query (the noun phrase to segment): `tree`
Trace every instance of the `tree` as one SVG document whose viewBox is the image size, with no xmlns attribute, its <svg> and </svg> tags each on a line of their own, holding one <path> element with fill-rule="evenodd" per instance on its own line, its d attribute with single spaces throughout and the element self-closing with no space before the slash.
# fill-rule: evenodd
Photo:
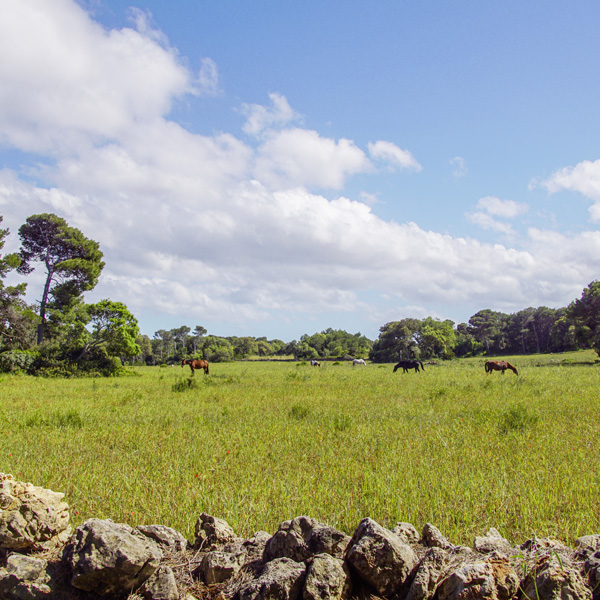
<svg viewBox="0 0 600 600">
<path fill-rule="evenodd" d="M 419 345 L 422 357 L 429 357 L 436 356 L 446 359 L 454 358 L 454 351 L 457 341 L 456 333 L 454 329 L 454 322 L 450 320 L 441 321 L 428 316 L 422 323 L 418 333 L 419 339 Z"/>
<path fill-rule="evenodd" d="M 489 309 L 485 309 L 478 312 L 469 319 L 469 324 L 472 328 L 472 333 L 475 338 L 484 345 L 488 355 L 495 353 L 503 349 L 506 344 L 503 343 L 504 339 L 502 335 L 504 314 Z"/>
<path fill-rule="evenodd" d="M 47 308 L 50 302 L 57 309 L 67 308 L 85 291 L 93 289 L 96 284 L 104 266 L 103 255 L 97 242 L 86 238 L 78 229 L 68 226 L 65 220 L 53 214 L 45 213 L 28 217 L 25 224 L 19 229 L 21 244 L 19 273 L 28 274 L 34 270 L 32 263 L 41 262 L 46 266 L 46 278 L 39 306 L 40 322 L 38 326 L 37 340 L 39 344 L 43 342 Z"/>
<path fill-rule="evenodd" d="M 85 328 L 79 328 L 79 342 L 82 346 L 76 360 L 80 360 L 97 348 L 103 347 L 109 356 L 119 356 L 123 361 L 125 357 L 130 357 L 139 355 L 141 351 L 140 347 L 136 342 L 139 332 L 137 320 L 124 304 L 106 299 L 94 304 L 88 305 L 86 310 L 89 320 Z M 91 325 L 91 332 L 87 329 Z"/>
<path fill-rule="evenodd" d="M 14 348 L 25 349 L 29 344 L 29 334 L 31 322 L 27 314 L 27 308 L 22 298 L 26 288 L 25 283 L 14 286 L 5 286 L 3 280 L 10 271 L 18 268 L 22 262 L 17 253 L 11 253 L 0 257 L 0 348 Z M 6 237 L 9 233 L 9 229 L 0 229 L 0 251 L 4 246 Z M 4 217 L 0 216 L 0 224 Z"/>
<path fill-rule="evenodd" d="M 395 362 L 403 358 L 407 359 L 416 356 L 419 351 L 417 340 L 417 333 L 421 326 L 421 320 L 411 318 L 407 318 L 400 321 L 396 321 L 388 323 L 380 328 L 380 334 L 369 353 L 369 358 L 374 362 Z"/>
<path fill-rule="evenodd" d="M 207 331 L 203 326 L 197 325 L 194 329 L 192 333 L 193 352 L 194 356 L 197 352 L 198 344 L 202 336 L 206 335 Z"/>
<path fill-rule="evenodd" d="M 587 347 L 593 348 L 600 357 L 600 281 L 597 280 L 590 283 L 588 287 L 584 289 L 581 298 L 571 303 L 567 310 L 567 314 L 575 322 L 577 339 Z"/>
</svg>

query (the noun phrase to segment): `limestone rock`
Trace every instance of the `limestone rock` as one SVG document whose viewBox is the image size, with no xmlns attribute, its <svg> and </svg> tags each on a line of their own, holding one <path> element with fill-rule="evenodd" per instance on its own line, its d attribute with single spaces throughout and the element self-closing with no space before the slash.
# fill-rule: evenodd
<svg viewBox="0 0 600 600">
<path fill-rule="evenodd" d="M 445 578 L 438 586 L 437 595 L 438 600 L 470 600 L 476 598 L 482 600 L 510 600 L 517 591 L 519 583 L 518 577 L 507 561 L 498 563 L 490 561 L 475 560 L 477 561 L 465 564 Z"/>
<path fill-rule="evenodd" d="M 326 553 L 339 558 L 343 557 L 350 540 L 349 536 L 332 527 L 305 516 L 300 516 L 291 520 L 281 523 L 276 533 L 270 538 L 265 547 L 264 558 L 266 562 L 276 558 L 288 557 L 298 562 L 304 561 L 317 554 Z"/>
<path fill-rule="evenodd" d="M 429 600 L 434 594 L 443 572 L 444 567 L 448 560 L 449 552 L 438 547 L 434 547 L 429 549 L 419 564 L 407 596 L 407 600 Z"/>
<path fill-rule="evenodd" d="M 369 518 L 365 518 L 359 525 L 353 536 L 348 549 L 346 560 L 366 582 L 373 586 L 379 594 L 387 597 L 398 593 L 401 587 L 406 581 L 417 562 L 417 556 L 410 546 L 403 542 L 401 538 Z"/>
<path fill-rule="evenodd" d="M 424 527 L 422 533 L 422 540 L 424 545 L 428 547 L 437 547 L 450 550 L 454 548 L 454 547 L 441 533 L 439 529 L 430 523 L 427 523 Z"/>
<path fill-rule="evenodd" d="M 239 572 L 244 563 L 245 554 L 243 551 L 236 553 L 232 553 L 215 550 L 208 552 L 204 555 L 199 569 L 199 573 L 203 581 L 208 584 L 213 584 L 225 582 Z"/>
<path fill-rule="evenodd" d="M 268 563 L 257 578 L 246 583 L 238 590 L 238 600 L 300 600 L 306 574 L 305 564 L 296 562 L 289 558 L 278 558 Z"/>
<path fill-rule="evenodd" d="M 7 560 L 6 568 L 0 568 L 0 599 L 5 600 L 40 600 L 46 598 L 51 598 L 52 590 L 50 584 L 50 577 L 46 570 L 48 561 L 19 554 L 11 554 Z"/>
<path fill-rule="evenodd" d="M 67 503 L 63 501 L 64 494 L 45 489 L 32 484 L 16 481 L 12 475 L 0 473 L 0 548 L 21 551 L 51 549 L 63 545 L 70 535 L 69 514 Z"/>
<path fill-rule="evenodd" d="M 144 535 L 155 541 L 162 547 L 175 552 L 179 552 L 185 550 L 189 545 L 188 541 L 183 535 L 172 528 L 161 525 L 140 525 L 135 528 Z"/>
<path fill-rule="evenodd" d="M 404 522 L 399 522 L 392 530 L 392 532 L 399 536 L 406 544 L 413 545 L 419 542 L 420 538 L 419 534 L 417 530 L 412 524 Z"/>
<path fill-rule="evenodd" d="M 233 542 L 238 539 L 228 523 L 224 520 L 202 513 L 198 519 L 195 526 L 195 537 L 194 549 L 215 550 L 218 546 Z"/>
<path fill-rule="evenodd" d="M 160 566 L 147 580 L 141 588 L 140 593 L 146 600 L 179 600 L 179 593 L 174 574 L 171 568 L 167 566 Z"/>
<path fill-rule="evenodd" d="M 76 529 L 69 544 L 64 549 L 63 560 L 72 567 L 72 577 L 71 584 L 76 588 L 106 596 L 123 594 L 142 585 L 156 571 L 163 553 L 155 542 L 125 524 L 117 524 L 110 520 L 90 519 Z"/>
<path fill-rule="evenodd" d="M 542 557 L 531 570 L 521 585 L 520 600 L 535 600 L 539 598 L 545 600 L 592 600 L 592 592 L 584 583 L 577 569 L 572 566 L 569 561 L 564 558 L 559 560 L 557 553 L 553 552 Z"/>
<path fill-rule="evenodd" d="M 485 536 L 475 537 L 474 544 L 474 550 L 483 554 L 487 554 L 496 551 L 496 552 L 507 553 L 511 551 L 511 545 L 509 541 L 502 537 L 502 535 L 494 528 L 490 528 Z"/>
<path fill-rule="evenodd" d="M 303 600 L 344 600 L 350 597 L 351 587 L 351 580 L 349 571 L 342 560 L 325 553 L 316 555 L 313 559 L 308 568 L 303 593 Z"/>
</svg>

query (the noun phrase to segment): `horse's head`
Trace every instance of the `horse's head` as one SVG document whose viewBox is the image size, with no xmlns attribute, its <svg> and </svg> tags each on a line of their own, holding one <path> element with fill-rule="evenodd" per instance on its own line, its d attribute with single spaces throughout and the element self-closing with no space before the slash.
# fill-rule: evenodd
<svg viewBox="0 0 600 600">
<path fill-rule="evenodd" d="M 183 367 L 187 364 L 187 360 L 185 359 L 183 359 L 182 362 L 181 366 Z"/>
</svg>

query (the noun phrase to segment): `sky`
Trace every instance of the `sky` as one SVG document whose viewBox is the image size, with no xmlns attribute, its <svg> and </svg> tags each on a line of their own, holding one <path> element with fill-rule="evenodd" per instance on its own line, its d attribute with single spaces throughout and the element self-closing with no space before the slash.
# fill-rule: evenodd
<svg viewBox="0 0 600 600">
<path fill-rule="evenodd" d="M 3 252 L 19 250 L 18 228 L 33 214 L 54 213 L 100 244 L 106 265 L 95 289 L 84 296 L 89 303 L 108 298 L 124 302 L 150 338 L 160 329 L 202 325 L 212 335 L 265 337 L 290 341 L 331 327 L 377 339 L 381 326 L 399 319 L 432 317 L 462 323 L 483 308 L 512 313 L 531 306 L 564 307 L 580 296 L 584 287 L 600 277 L 600 35 L 600 4 L 595 0 L 560 1 L 402 0 L 289 0 L 172 0 L 2 0 L 0 7 L 0 214 L 10 231 Z M 41 265 L 28 278 L 28 302 L 39 302 L 45 273 Z"/>
</svg>

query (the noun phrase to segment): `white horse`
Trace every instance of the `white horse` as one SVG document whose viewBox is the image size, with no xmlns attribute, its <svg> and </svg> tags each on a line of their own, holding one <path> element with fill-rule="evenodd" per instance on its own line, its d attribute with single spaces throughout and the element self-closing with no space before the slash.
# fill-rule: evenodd
<svg viewBox="0 0 600 600">
<path fill-rule="evenodd" d="M 362 366 L 366 366 L 366 362 L 362 359 L 353 359 L 353 366 L 362 365 Z"/>
<path fill-rule="evenodd" d="M 311 359 L 311 366 L 315 366 L 319 367 L 321 366 L 319 361 L 313 359 L 312 361 Z"/>
</svg>

